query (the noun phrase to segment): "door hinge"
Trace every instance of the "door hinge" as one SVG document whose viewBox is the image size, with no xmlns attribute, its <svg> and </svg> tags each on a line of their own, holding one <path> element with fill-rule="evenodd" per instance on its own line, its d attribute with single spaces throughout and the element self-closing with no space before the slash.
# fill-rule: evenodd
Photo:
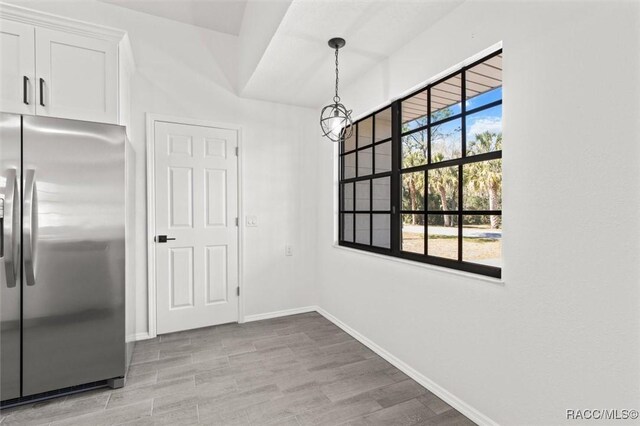
<svg viewBox="0 0 640 426">
<path fill-rule="evenodd" d="M 235 219 L 235 226 L 238 227 L 239 225 L 239 219 L 237 216 Z"/>
<path fill-rule="evenodd" d="M 235 155 L 238 156 L 239 156 L 239 147 L 235 147 Z"/>
<path fill-rule="evenodd" d="M 238 285 L 237 290 L 237 296 L 240 296 L 240 288 Z"/>
</svg>

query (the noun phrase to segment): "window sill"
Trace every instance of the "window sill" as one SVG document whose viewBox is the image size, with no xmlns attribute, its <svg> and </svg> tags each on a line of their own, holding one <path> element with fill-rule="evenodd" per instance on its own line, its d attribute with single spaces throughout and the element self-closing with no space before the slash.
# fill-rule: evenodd
<svg viewBox="0 0 640 426">
<path fill-rule="evenodd" d="M 382 259 L 393 262 L 407 265 L 418 268 L 425 269 L 447 274 L 454 275 L 474 280 L 486 282 L 504 286 L 505 284 L 504 278 L 495 278 L 486 276 L 433 265 L 381 254 L 379 254 L 347 247 L 335 243 L 332 245 L 334 249 L 342 250 L 348 252 Z"/>
</svg>

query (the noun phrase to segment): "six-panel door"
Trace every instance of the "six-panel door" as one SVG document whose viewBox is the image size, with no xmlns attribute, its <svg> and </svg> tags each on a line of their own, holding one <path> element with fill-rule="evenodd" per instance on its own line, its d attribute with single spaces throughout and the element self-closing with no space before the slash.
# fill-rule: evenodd
<svg viewBox="0 0 640 426">
<path fill-rule="evenodd" d="M 237 191 L 237 163 L 236 150 L 238 139 L 237 130 L 161 122 L 155 122 L 155 186 L 156 236 L 163 235 L 174 239 L 164 243 L 156 242 L 157 334 L 238 321 L 238 230 L 236 223 L 238 198 Z"/>
</svg>

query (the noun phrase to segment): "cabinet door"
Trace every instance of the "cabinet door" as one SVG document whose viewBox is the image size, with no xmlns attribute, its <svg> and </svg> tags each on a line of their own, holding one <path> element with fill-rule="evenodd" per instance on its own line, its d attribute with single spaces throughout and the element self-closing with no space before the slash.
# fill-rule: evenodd
<svg viewBox="0 0 640 426">
<path fill-rule="evenodd" d="M 8 20 L 0 19 L 0 111 L 10 113 L 35 114 L 35 77 L 34 26 L 28 25 Z"/>
<path fill-rule="evenodd" d="M 118 47 L 116 43 L 52 30 L 36 28 L 37 105 L 35 114 L 39 115 L 109 123 L 117 123 L 118 113 Z"/>
</svg>

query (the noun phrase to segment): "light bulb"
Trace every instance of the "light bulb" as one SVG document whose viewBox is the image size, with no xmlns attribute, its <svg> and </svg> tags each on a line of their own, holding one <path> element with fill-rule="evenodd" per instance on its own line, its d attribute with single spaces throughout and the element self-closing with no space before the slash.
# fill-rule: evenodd
<svg viewBox="0 0 640 426">
<path fill-rule="evenodd" d="M 330 132 L 333 136 L 337 137 L 340 135 L 342 128 L 342 118 L 337 115 L 337 114 L 333 117 L 329 119 L 328 128 L 329 126 Z"/>
</svg>

